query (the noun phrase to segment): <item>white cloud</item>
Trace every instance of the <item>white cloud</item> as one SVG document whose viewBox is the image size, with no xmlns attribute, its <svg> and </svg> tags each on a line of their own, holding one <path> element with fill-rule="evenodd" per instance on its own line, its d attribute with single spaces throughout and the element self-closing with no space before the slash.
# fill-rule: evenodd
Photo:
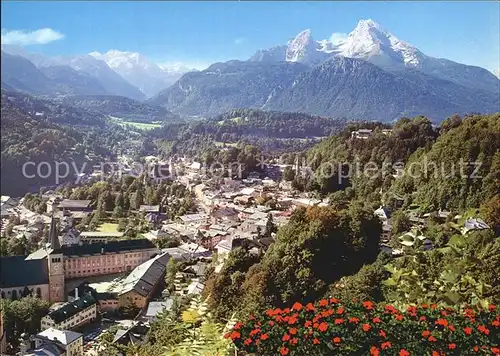
<svg viewBox="0 0 500 356">
<path fill-rule="evenodd" d="M 25 46 L 39 44 L 44 44 L 58 40 L 63 39 L 65 35 L 50 28 L 42 28 L 44 29 L 33 30 L 35 31 L 19 30 L 10 30 L 2 29 L 1 34 L 1 40 L 2 44 L 7 44 Z"/>
<path fill-rule="evenodd" d="M 343 33 L 333 33 L 330 37 L 330 39 L 329 39 L 334 45 L 338 44 L 343 41 L 347 39 L 348 35 L 349 34 Z"/>
<path fill-rule="evenodd" d="M 234 41 L 235 46 L 236 45 L 239 45 L 246 41 L 246 38 L 242 37 L 238 38 L 237 37 Z"/>
</svg>

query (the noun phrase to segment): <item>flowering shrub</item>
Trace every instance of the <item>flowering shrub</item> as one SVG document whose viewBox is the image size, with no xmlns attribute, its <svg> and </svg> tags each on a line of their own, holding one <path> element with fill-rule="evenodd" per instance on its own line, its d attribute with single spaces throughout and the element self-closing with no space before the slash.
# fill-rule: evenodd
<svg viewBox="0 0 500 356">
<path fill-rule="evenodd" d="M 332 298 L 305 305 L 296 302 L 291 308 L 269 310 L 263 315 L 251 317 L 246 322 L 238 322 L 225 336 L 233 341 L 237 348 L 244 352 L 265 355 L 395 355 L 402 356 L 415 355 L 419 356 L 428 355 L 436 356 L 449 355 L 500 355 L 499 336 L 500 316 L 492 304 L 488 310 L 478 310 L 466 309 L 462 311 L 450 308 L 439 308 L 435 305 L 410 306 L 404 312 L 390 305 L 376 305 L 369 301 L 343 303 L 337 299 Z"/>
</svg>

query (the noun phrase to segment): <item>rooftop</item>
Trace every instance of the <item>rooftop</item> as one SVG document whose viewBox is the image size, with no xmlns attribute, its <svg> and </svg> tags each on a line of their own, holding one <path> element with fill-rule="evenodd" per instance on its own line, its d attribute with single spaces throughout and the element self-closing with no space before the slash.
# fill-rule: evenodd
<svg viewBox="0 0 500 356">
<path fill-rule="evenodd" d="M 51 341 L 56 341 L 64 345 L 68 345 L 79 338 L 84 336 L 82 334 L 75 332 L 67 330 L 58 330 L 54 328 L 49 328 L 37 334 L 36 337 L 39 339 L 43 339 Z"/>
<path fill-rule="evenodd" d="M 0 257 L 0 288 L 8 288 L 12 287 L 48 284 L 48 272 L 47 261 L 43 259 L 35 259 L 25 260 L 26 256 L 7 256 L 3 257 Z"/>
<path fill-rule="evenodd" d="M 170 255 L 167 253 L 163 253 L 150 260 L 149 260 L 138 266 L 124 279 L 113 285 L 111 287 L 108 292 L 121 295 L 133 290 L 143 296 L 148 296 L 162 277 L 169 259 L 170 259 Z"/>
<path fill-rule="evenodd" d="M 128 240 L 113 240 L 102 242 L 88 244 L 64 246 L 55 252 L 62 252 L 66 256 L 75 256 L 92 255 L 110 253 L 121 253 L 121 252 L 138 250 L 155 249 L 156 247 L 150 240 L 144 239 L 132 239 Z"/>
<path fill-rule="evenodd" d="M 65 199 L 57 206 L 63 208 L 69 208 L 67 209 L 74 208 L 87 208 L 90 206 L 91 200 L 75 200 Z"/>
<path fill-rule="evenodd" d="M 96 304 L 95 299 L 90 294 L 86 294 L 80 298 L 75 300 L 72 302 L 65 303 L 60 307 L 56 309 L 49 312 L 48 316 L 57 323 L 60 323 L 75 315 L 81 311 L 91 306 Z"/>
</svg>

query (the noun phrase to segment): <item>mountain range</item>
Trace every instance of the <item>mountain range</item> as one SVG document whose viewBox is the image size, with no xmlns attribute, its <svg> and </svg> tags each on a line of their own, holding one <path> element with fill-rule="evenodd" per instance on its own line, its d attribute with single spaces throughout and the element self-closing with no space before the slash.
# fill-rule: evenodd
<svg viewBox="0 0 500 356">
<path fill-rule="evenodd" d="M 2 67 L 2 86 L 35 94 L 62 95 L 115 95 L 127 97 L 138 100 L 142 100 L 155 94 L 171 85 L 185 73 L 192 70 L 182 66 L 161 67 L 138 53 L 111 50 L 105 53 L 93 52 L 88 54 L 70 57 L 48 57 L 40 54 L 27 52 L 22 47 L 10 45 L 2 45 L 2 64 L 6 63 L 6 67 Z"/>
<path fill-rule="evenodd" d="M 64 96 L 73 95 L 79 96 L 78 103 L 90 103 L 102 102 L 102 96 L 113 95 L 146 102 L 157 111 L 160 106 L 175 114 L 191 116 L 215 115 L 231 109 L 244 107 L 266 110 L 297 111 L 318 115 L 341 117 L 350 119 L 393 120 L 403 116 L 426 115 L 437 122 L 450 115 L 474 112 L 500 112 L 500 80 L 492 73 L 480 67 L 461 64 L 445 59 L 428 56 L 415 47 L 403 41 L 372 20 L 361 20 L 352 32 L 340 39 L 314 40 L 311 30 L 304 30 L 285 44 L 258 51 L 247 60 L 233 60 L 223 63 L 216 63 L 202 71 L 192 71 L 184 67 L 165 67 L 157 64 L 138 53 L 112 50 L 105 53 L 93 52 L 85 55 L 53 58 L 27 52 L 16 46 L 2 46 L 2 88 L 40 95 Z M 82 100 L 82 95 L 100 96 L 99 100 Z M 129 109 L 141 106 L 125 104 Z"/>
<path fill-rule="evenodd" d="M 310 30 L 304 30 L 286 44 L 258 51 L 246 61 L 233 61 L 215 64 L 203 71 L 184 75 L 179 81 L 149 100 L 156 105 L 162 105 L 174 112 L 187 115 L 214 115 L 243 104 L 247 107 L 269 110 L 298 111 L 319 115 L 336 116 L 352 119 L 394 120 L 402 116 L 427 115 L 437 122 L 454 113 L 463 114 L 470 112 L 500 112 L 500 80 L 490 72 L 483 68 L 461 64 L 449 60 L 428 56 L 413 46 L 402 41 L 372 20 L 361 20 L 350 34 L 341 40 L 313 40 Z M 274 73 L 288 73 L 285 75 L 269 75 L 270 65 Z M 291 64 L 300 65 L 291 70 Z"/>
</svg>

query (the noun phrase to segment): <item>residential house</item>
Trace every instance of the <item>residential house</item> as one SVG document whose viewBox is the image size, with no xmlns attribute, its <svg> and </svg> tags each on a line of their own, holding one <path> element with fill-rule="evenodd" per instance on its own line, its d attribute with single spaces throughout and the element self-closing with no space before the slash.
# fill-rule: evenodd
<svg viewBox="0 0 500 356">
<path fill-rule="evenodd" d="M 59 203 L 58 207 L 59 211 L 66 211 L 73 212 L 78 211 L 82 212 L 91 211 L 91 200 L 76 200 L 64 199 Z"/>
<path fill-rule="evenodd" d="M 361 129 L 351 132 L 351 138 L 354 139 L 367 139 L 370 137 L 371 137 L 373 130 L 369 129 Z"/>
</svg>

